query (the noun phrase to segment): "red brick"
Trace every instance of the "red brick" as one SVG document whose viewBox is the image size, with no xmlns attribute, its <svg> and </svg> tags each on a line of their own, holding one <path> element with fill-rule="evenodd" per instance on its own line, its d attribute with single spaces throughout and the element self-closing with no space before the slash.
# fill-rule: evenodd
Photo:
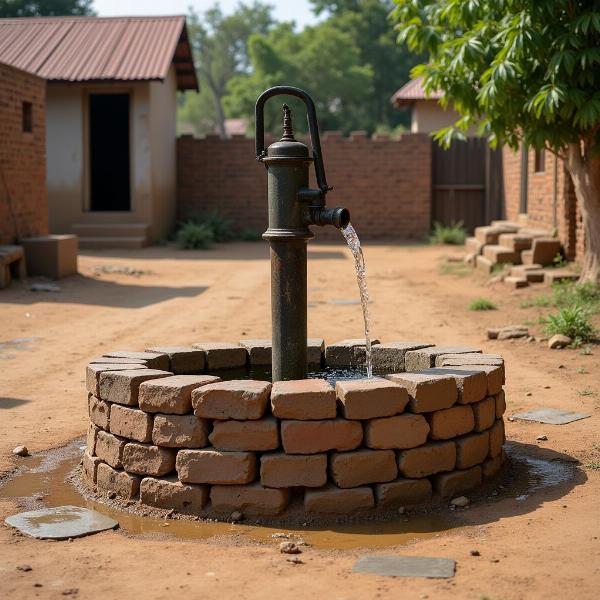
<svg viewBox="0 0 600 600">
<path fill-rule="evenodd" d="M 336 394 L 332 386 L 323 379 L 305 379 L 275 382 L 271 392 L 271 406 L 273 415 L 280 419 L 311 420 L 318 420 L 336 418 Z"/>
<path fill-rule="evenodd" d="M 110 432 L 116 435 L 133 440 L 141 442 L 150 442 L 152 437 L 152 417 L 141 410 L 117 405 L 113 405 L 111 409 Z"/>
<path fill-rule="evenodd" d="M 233 485 L 227 486 L 215 485 L 211 487 L 210 496 L 212 507 L 216 512 L 225 513 L 230 513 L 234 511 L 239 511 L 246 515 L 252 516 L 275 515 L 281 514 L 286 508 L 290 499 L 290 490 L 264 487 L 258 483 L 248 485 Z"/>
<path fill-rule="evenodd" d="M 409 396 L 409 406 L 411 411 L 415 413 L 420 413 L 429 412 L 451 407 L 456 402 L 458 395 L 455 378 L 448 376 L 436 375 L 435 373 L 421 372 L 415 373 L 405 373 L 389 375 L 390 380 L 399 384 L 406 388 Z"/>
<path fill-rule="evenodd" d="M 338 381 L 336 385 L 336 393 L 342 409 L 343 416 L 347 419 L 370 419 L 380 417 L 392 416 L 402 412 L 408 403 L 408 395 L 405 388 L 393 382 L 381 379 L 363 379 L 359 380 Z"/>
<path fill-rule="evenodd" d="M 192 449 L 204 447 L 208 445 L 208 422 L 198 418 L 194 415 L 169 415 L 157 414 L 154 418 L 152 434 L 152 439 L 153 443 L 159 446 L 175 448 L 187 448 Z"/>
<path fill-rule="evenodd" d="M 205 355 L 203 351 L 191 347 L 181 346 L 161 346 L 159 347 L 147 348 L 146 351 L 151 352 L 156 352 L 162 354 L 166 354 L 169 358 L 169 367 L 166 369 L 172 371 L 175 375 L 201 373 L 205 367 Z"/>
<path fill-rule="evenodd" d="M 126 371 L 140 369 L 148 369 L 144 364 L 128 363 L 111 363 L 99 363 L 89 364 L 86 368 L 86 388 L 89 393 L 99 396 L 100 392 L 99 385 L 100 374 L 105 371 Z M 115 360 L 123 360 L 125 359 L 113 359 Z M 108 360 L 114 360 L 112 359 L 105 359 Z"/>
<path fill-rule="evenodd" d="M 104 431 L 99 431 L 96 438 L 96 443 L 95 454 L 105 462 L 114 468 L 123 468 L 122 461 L 123 451 L 125 444 L 125 440 L 120 439 L 113 435 Z"/>
<path fill-rule="evenodd" d="M 108 430 L 109 428 L 110 404 L 99 399 L 93 395 L 89 395 L 88 402 L 89 416 L 92 423 L 104 430 Z"/>
<path fill-rule="evenodd" d="M 130 406 L 138 406 L 138 401 L 139 387 L 142 382 L 153 379 L 164 378 L 173 374 L 167 371 L 148 369 L 133 369 L 131 370 L 114 370 L 101 372 L 99 376 L 99 397 L 103 400 L 119 404 Z"/>
<path fill-rule="evenodd" d="M 140 475 L 155 476 L 161 476 L 166 475 L 175 469 L 175 451 L 170 449 L 162 448 L 151 444 L 127 443 L 123 450 L 122 463 L 124 469 L 128 472 Z"/>
<path fill-rule="evenodd" d="M 431 499 L 432 495 L 432 487 L 430 481 L 426 477 L 421 479 L 400 479 L 387 483 L 378 484 L 374 486 L 375 496 L 377 500 L 377 505 L 383 507 L 390 508 L 424 503 Z"/>
<path fill-rule="evenodd" d="M 176 375 L 142 382 L 139 387 L 139 395 L 138 399 L 139 407 L 146 412 L 184 415 L 192 410 L 191 394 L 193 390 L 205 385 L 221 381 L 218 377 L 207 375 Z"/>
<path fill-rule="evenodd" d="M 129 499 L 133 499 L 138 495 L 141 478 L 135 475 L 132 475 L 124 471 L 114 469 L 107 464 L 103 463 L 97 464 L 96 482 L 99 489 L 106 493 L 113 491 L 122 498 Z"/>
<path fill-rule="evenodd" d="M 245 484 L 255 480 L 257 472 L 257 459 L 255 453 L 245 452 L 223 452 L 212 449 L 194 450 L 185 449 L 177 452 L 176 467 L 179 480 L 186 483 L 237 484 Z"/>
<path fill-rule="evenodd" d="M 116 352 L 110 352 L 103 355 L 110 358 L 123 358 L 137 360 L 143 360 L 146 365 L 149 369 L 169 371 L 169 357 L 164 353 L 145 351 L 146 352 L 124 351 L 118 351 Z"/>
<path fill-rule="evenodd" d="M 290 420 L 281 422 L 281 435 L 283 447 L 287 454 L 313 454 L 333 450 L 345 451 L 355 449 L 360 445 L 363 435 L 361 422 L 341 419 L 333 420 L 311 421 Z"/>
<path fill-rule="evenodd" d="M 357 487 L 365 484 L 391 481 L 396 478 L 398 472 L 396 462 L 396 457 L 393 450 L 373 450 L 361 449 L 353 452 L 333 453 L 330 458 L 330 469 L 333 479 L 338 487 L 343 488 Z"/>
<path fill-rule="evenodd" d="M 443 440 L 452 438 L 470 432 L 474 429 L 474 418 L 472 408 L 467 405 L 461 405 L 450 408 L 444 410 L 440 410 L 429 414 L 428 419 L 430 427 L 430 437 L 435 440 Z"/>
<path fill-rule="evenodd" d="M 140 489 L 140 501 L 144 504 L 155 507 L 165 509 L 173 509 L 180 513 L 197 513 L 201 511 L 208 502 L 209 492 L 209 486 L 185 484 L 171 478 L 167 479 L 159 479 L 147 477 L 141 480 Z"/>
<path fill-rule="evenodd" d="M 196 416 L 203 418 L 224 420 L 231 419 L 243 420 L 250 419 L 260 419 L 264 415 L 269 399 L 271 384 L 263 381 L 247 380 L 232 380 L 208 384 L 192 391 L 192 403 Z"/>
<path fill-rule="evenodd" d="M 247 353 L 246 349 L 236 344 L 208 342 L 201 342 L 193 344 L 193 348 L 204 351 L 206 358 L 206 367 L 208 371 L 231 368 L 240 368 L 245 366 L 247 361 Z"/>
<path fill-rule="evenodd" d="M 322 487 L 327 481 L 327 454 L 301 455 L 290 455 L 282 453 L 268 453 L 261 456 L 260 476 L 262 485 L 277 488 L 283 488 L 303 486 L 308 487 Z"/>
<path fill-rule="evenodd" d="M 484 432 L 471 434 L 460 437 L 455 440 L 457 453 L 456 466 L 459 469 L 465 469 L 482 463 L 488 455 L 489 447 L 489 433 L 485 430 Z"/>
<path fill-rule="evenodd" d="M 490 448 L 489 452 L 489 456 L 493 458 L 501 454 L 503 445 L 505 440 L 505 434 L 504 423 L 502 419 L 497 419 L 492 427 L 489 431 Z"/>
<path fill-rule="evenodd" d="M 459 470 L 435 475 L 433 479 L 434 491 L 443 498 L 451 498 L 471 490 L 481 485 L 482 481 L 482 471 L 480 466 L 475 466 L 466 470 Z"/>
<path fill-rule="evenodd" d="M 475 422 L 474 431 L 483 431 L 491 427 L 495 421 L 496 401 L 494 397 L 489 397 L 482 401 L 474 404 L 472 406 Z"/>
<path fill-rule="evenodd" d="M 407 449 L 422 445 L 426 442 L 430 427 L 423 415 L 405 414 L 397 416 L 375 419 L 365 423 L 365 445 L 371 448 L 380 449 Z"/>
<path fill-rule="evenodd" d="M 466 404 L 476 402 L 481 400 L 486 396 L 487 388 L 487 380 L 486 373 L 479 370 L 470 371 L 455 369 L 451 367 L 439 367 L 427 370 L 425 373 L 433 373 L 446 376 L 450 376 L 455 379 L 458 392 L 458 404 Z"/>
<path fill-rule="evenodd" d="M 398 465 L 401 476 L 412 478 L 420 478 L 444 471 L 449 471 L 455 468 L 456 460 L 456 447 L 454 442 L 433 442 L 419 447 L 402 451 L 398 455 Z"/>
<path fill-rule="evenodd" d="M 371 509 L 374 505 L 373 490 L 369 486 L 344 489 L 338 488 L 334 486 L 329 486 L 316 490 L 305 490 L 304 507 L 307 512 L 312 513 L 330 513 L 344 515 L 358 510 Z"/>
<path fill-rule="evenodd" d="M 84 479 L 90 488 L 96 484 L 96 477 L 98 464 L 99 464 L 103 461 L 98 457 L 92 456 L 86 451 L 83 456 L 82 462 L 82 466 L 83 474 Z"/>
<path fill-rule="evenodd" d="M 502 389 L 495 397 L 495 410 L 496 418 L 502 418 L 506 410 L 506 404 L 505 393 Z"/>
</svg>

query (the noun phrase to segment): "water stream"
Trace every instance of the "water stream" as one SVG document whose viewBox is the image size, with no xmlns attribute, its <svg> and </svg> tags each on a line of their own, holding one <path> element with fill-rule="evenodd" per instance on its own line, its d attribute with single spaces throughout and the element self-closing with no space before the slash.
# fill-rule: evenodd
<svg viewBox="0 0 600 600">
<path fill-rule="evenodd" d="M 365 359 L 367 377 L 371 378 L 373 373 L 370 332 L 369 296 L 366 279 L 366 267 L 359 237 L 350 222 L 345 229 L 340 229 L 354 258 L 357 280 L 359 289 L 364 321 L 366 352 L 366 361 Z"/>
</svg>

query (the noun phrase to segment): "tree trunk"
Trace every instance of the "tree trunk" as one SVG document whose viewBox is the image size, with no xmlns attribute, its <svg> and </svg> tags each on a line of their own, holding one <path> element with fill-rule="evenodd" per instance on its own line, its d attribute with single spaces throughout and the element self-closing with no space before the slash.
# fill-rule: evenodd
<svg viewBox="0 0 600 600">
<path fill-rule="evenodd" d="M 583 221 L 585 249 L 583 265 L 579 282 L 593 282 L 600 285 L 600 156 L 587 152 L 583 157 L 580 144 L 570 144 L 567 150 L 566 166 L 572 178 Z"/>
<path fill-rule="evenodd" d="M 223 138 L 226 138 L 225 119 L 224 111 L 223 109 L 221 96 L 216 93 L 212 89 L 214 98 L 215 106 L 215 113 L 219 135 Z"/>
</svg>

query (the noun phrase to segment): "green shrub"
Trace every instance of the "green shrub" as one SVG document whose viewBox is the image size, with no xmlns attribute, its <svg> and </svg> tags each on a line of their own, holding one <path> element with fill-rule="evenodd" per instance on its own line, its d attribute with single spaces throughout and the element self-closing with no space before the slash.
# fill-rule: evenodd
<svg viewBox="0 0 600 600">
<path fill-rule="evenodd" d="M 479 298 L 472 301 L 469 305 L 469 310 L 476 311 L 481 311 L 496 310 L 497 308 L 495 304 L 489 300 L 484 298 Z"/>
<path fill-rule="evenodd" d="M 545 307 L 550 306 L 551 302 L 550 298 L 544 295 L 540 295 L 528 300 L 523 300 L 521 303 L 521 308 L 538 307 Z"/>
<path fill-rule="evenodd" d="M 583 343 L 591 341 L 595 337 L 596 333 L 595 329 L 591 323 L 588 315 L 584 309 L 580 306 L 562 307 L 558 313 L 548 315 L 547 319 L 546 332 L 551 335 L 560 334 L 570 337 L 575 345 L 579 345 Z"/>
<path fill-rule="evenodd" d="M 208 211 L 204 212 L 198 212 L 191 215 L 189 221 L 197 225 L 202 225 L 208 227 L 213 233 L 214 242 L 225 242 L 233 240 L 237 237 L 236 236 L 232 220 L 222 216 L 217 211 Z"/>
<path fill-rule="evenodd" d="M 215 239 L 213 230 L 207 224 L 198 224 L 190 220 L 182 224 L 176 233 L 175 238 L 178 246 L 182 249 L 205 249 L 210 248 Z"/>
<path fill-rule="evenodd" d="M 554 256 L 553 261 L 553 267 L 556 268 L 563 268 L 567 266 L 568 262 L 560 252 Z"/>
<path fill-rule="evenodd" d="M 262 235 L 259 231 L 252 229 L 242 229 L 239 235 L 239 239 L 243 241 L 258 241 L 262 239 Z"/>
<path fill-rule="evenodd" d="M 592 282 L 581 283 L 568 281 L 558 282 L 553 285 L 553 304 L 558 307 L 581 306 L 585 306 L 589 312 L 598 312 L 600 309 L 600 286 Z"/>
<path fill-rule="evenodd" d="M 467 232 L 464 227 L 463 222 L 461 221 L 455 223 L 451 223 L 448 227 L 438 222 L 434 222 L 433 226 L 433 230 L 429 238 L 431 244 L 445 244 L 460 245 L 464 244 L 467 236 Z"/>
</svg>

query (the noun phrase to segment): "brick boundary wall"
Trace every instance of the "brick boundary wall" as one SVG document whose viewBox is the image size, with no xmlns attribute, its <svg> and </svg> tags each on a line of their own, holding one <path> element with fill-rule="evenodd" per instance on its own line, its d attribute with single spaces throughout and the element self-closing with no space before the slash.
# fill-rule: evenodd
<svg viewBox="0 0 600 600">
<path fill-rule="evenodd" d="M 83 483 L 101 497 L 116 498 L 127 506 L 140 505 L 189 515 L 227 517 L 236 511 L 251 517 L 326 515 L 336 517 L 382 511 L 454 497 L 474 489 L 499 472 L 504 460 L 504 362 L 499 355 L 482 354 L 479 349 L 399 342 L 373 345 L 374 368 L 389 373 L 385 378 L 338 381 L 334 389 L 324 378 L 274 383 L 250 379 L 220 380 L 224 367 L 260 367 L 270 364 L 271 342 L 247 340 L 239 344 L 198 343 L 190 347 L 151 348 L 144 352 L 111 352 L 89 363 L 86 375 L 90 423 L 82 470 Z M 321 339 L 309 341 L 309 360 L 334 367 L 364 365 L 365 340 L 345 340 L 326 347 Z"/>
<path fill-rule="evenodd" d="M 527 227 L 552 230 L 556 227 L 558 235 L 568 259 L 582 260 L 584 250 L 584 237 L 580 213 L 576 198 L 572 181 L 561 160 L 557 160 L 556 185 L 557 192 L 556 207 L 556 224 L 554 220 L 553 193 L 555 174 L 555 159 L 551 153 L 545 151 L 545 169 L 540 172 L 535 172 L 535 151 L 530 149 L 528 159 L 528 190 Z M 521 181 L 521 150 L 515 152 L 506 146 L 503 150 L 503 169 L 506 218 L 511 221 L 518 221 L 519 213 Z"/>
<path fill-rule="evenodd" d="M 431 138 L 424 134 L 407 134 L 395 141 L 384 135 L 377 135 L 370 138 L 364 133 L 356 132 L 345 138 L 338 132 L 325 132 L 322 137 L 322 148 L 328 182 L 335 187 L 326 200 L 329 206 L 346 206 L 350 211 L 353 225 L 363 239 L 383 239 L 422 238 L 429 232 L 431 223 Z M 237 228 L 254 230 L 261 233 L 267 228 L 267 179 L 264 167 L 256 161 L 254 141 L 239 135 L 226 140 L 213 135 L 202 139 L 182 135 L 177 141 L 177 214 L 180 221 L 196 212 L 213 210 L 233 220 Z M 330 228 L 313 227 L 318 239 L 339 239 L 339 234 Z M 311 166 L 311 185 L 315 186 L 314 171 Z"/>
<path fill-rule="evenodd" d="M 0 244 L 12 244 L 20 238 L 48 234 L 48 213 L 46 191 L 45 104 L 46 84 L 43 79 L 10 66 L 0 63 Z M 32 132 L 23 131 L 23 102 L 29 102 L 32 106 Z"/>
</svg>

